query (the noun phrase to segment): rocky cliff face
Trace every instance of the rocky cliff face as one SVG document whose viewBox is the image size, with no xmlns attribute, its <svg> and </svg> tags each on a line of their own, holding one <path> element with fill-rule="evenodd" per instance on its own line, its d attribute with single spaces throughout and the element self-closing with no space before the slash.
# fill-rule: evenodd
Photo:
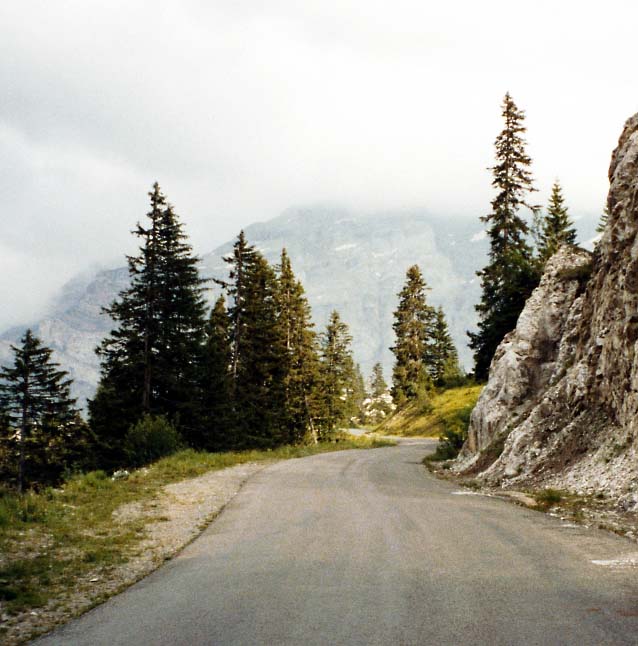
<svg viewBox="0 0 638 646">
<path fill-rule="evenodd" d="M 610 166 L 609 223 L 592 257 L 580 250 L 562 249 L 550 262 L 541 283 L 527 303 L 515 330 L 505 338 L 494 357 L 487 385 L 472 416 L 468 440 L 454 469 L 500 486 L 546 485 L 614 496 L 625 509 L 638 507 L 638 320 L 638 114 L 627 121 Z"/>
</svg>

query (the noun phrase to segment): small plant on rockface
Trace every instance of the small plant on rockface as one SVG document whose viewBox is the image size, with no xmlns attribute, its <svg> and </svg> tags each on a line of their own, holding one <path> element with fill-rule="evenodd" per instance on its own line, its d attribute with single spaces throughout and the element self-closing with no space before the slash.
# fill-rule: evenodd
<svg viewBox="0 0 638 646">
<path fill-rule="evenodd" d="M 509 433 L 505 433 L 493 439 L 489 446 L 484 449 L 482 453 L 486 456 L 490 458 L 490 464 L 495 461 L 501 456 L 504 451 L 505 447 L 505 442 Z"/>
<path fill-rule="evenodd" d="M 540 491 L 536 493 L 535 498 L 537 503 L 539 507 L 544 508 L 548 508 L 559 503 L 563 500 L 563 494 L 558 490 L 549 488 Z"/>
<path fill-rule="evenodd" d="M 450 460 L 457 457 L 463 445 L 467 439 L 471 413 L 474 407 L 474 401 L 466 406 L 454 409 L 454 414 L 447 416 L 441 416 L 440 422 L 444 426 L 439 436 L 439 442 L 434 453 L 426 458 L 427 461 L 432 462 Z"/>
<path fill-rule="evenodd" d="M 467 427 L 456 426 L 446 428 L 441 435 L 434 453 L 426 457 L 426 460 L 432 462 L 450 460 L 456 458 L 464 443 L 467 437 Z"/>
<path fill-rule="evenodd" d="M 563 269 L 558 274 L 558 278 L 563 281 L 567 281 L 576 280 L 579 285 L 579 294 L 583 291 L 593 272 L 593 263 L 590 261 L 585 263 Z"/>
<path fill-rule="evenodd" d="M 481 489 L 481 485 L 477 480 L 473 479 L 468 479 L 470 480 L 464 480 L 462 481 L 462 485 L 466 488 L 473 490 L 477 490 Z"/>
</svg>

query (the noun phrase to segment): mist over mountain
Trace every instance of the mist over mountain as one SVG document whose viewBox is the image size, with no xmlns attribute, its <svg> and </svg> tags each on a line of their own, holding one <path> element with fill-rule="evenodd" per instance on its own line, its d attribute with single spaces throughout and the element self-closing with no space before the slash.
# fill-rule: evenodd
<svg viewBox="0 0 638 646">
<path fill-rule="evenodd" d="M 382 213 L 366 216 L 331 207 L 308 207 L 288 210 L 278 218 L 249 226 L 245 230 L 248 241 L 259 249 L 271 263 L 277 263 L 282 247 L 287 248 L 296 274 L 305 287 L 318 331 L 322 330 L 332 309 L 337 309 L 351 329 L 355 359 L 367 377 L 375 361 L 381 361 L 388 380 L 391 374 L 393 337 L 392 316 L 407 268 L 418 263 L 431 290 L 428 297 L 431 304 L 443 307 L 463 365 L 469 369 L 472 363 L 465 332 L 476 323 L 474 307 L 480 296 L 480 284 L 474 272 L 484 265 L 487 241 L 478 220 L 437 216 L 422 212 Z M 75 379 L 74 392 L 81 404 L 92 395 L 99 377 L 99 365 L 94 349 L 111 328 L 111 321 L 102 311 L 128 283 L 128 269 L 123 267 L 81 275 L 71 281 L 62 289 L 47 316 L 31 324 L 32 329 L 55 353 L 55 358 Z M 231 251 L 233 240 L 202 256 L 202 275 L 211 278 L 227 278 L 227 267 L 222 258 Z M 26 325 L 8 330 L 0 336 L 0 364 L 11 360 L 10 346 L 24 331 Z M 596 217 L 584 217 L 576 220 L 581 240 L 588 241 L 595 236 Z M 219 287 L 211 284 L 209 295 L 211 302 L 219 291 Z"/>
</svg>

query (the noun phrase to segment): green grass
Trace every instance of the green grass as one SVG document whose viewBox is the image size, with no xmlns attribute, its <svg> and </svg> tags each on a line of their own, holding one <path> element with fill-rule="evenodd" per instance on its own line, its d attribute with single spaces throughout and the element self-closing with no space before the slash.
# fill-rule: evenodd
<svg viewBox="0 0 638 646">
<path fill-rule="evenodd" d="M 376 430 L 381 433 L 404 436 L 414 436 L 439 437 L 447 431 L 455 432 L 467 429 L 471 412 L 475 405 L 481 390 L 483 386 L 465 386 L 449 389 L 435 394 L 425 402 L 411 402 L 379 426 Z"/>
<path fill-rule="evenodd" d="M 540 509 L 547 509 L 561 502 L 564 498 L 564 494 L 559 490 L 548 488 L 534 492 L 534 496 L 536 500 L 537 504 Z"/>
<path fill-rule="evenodd" d="M 19 494 L 0 487 L 0 597 L 3 606 L 11 614 L 45 605 L 49 600 L 63 597 L 65 590 L 71 590 L 78 578 L 91 572 L 107 576 L 109 569 L 128 560 L 145 534 L 145 521 L 138 519 L 120 523 L 113 523 L 112 514 L 120 506 L 127 503 L 149 501 L 158 495 L 163 486 L 215 470 L 249 462 L 298 458 L 337 450 L 381 447 L 394 444 L 386 440 L 336 435 L 333 441 L 304 446 L 286 446 L 272 450 L 214 453 L 203 453 L 186 450 L 162 459 L 147 467 L 132 472 L 128 478 L 112 480 L 103 470 L 72 477 L 62 488 Z"/>
</svg>

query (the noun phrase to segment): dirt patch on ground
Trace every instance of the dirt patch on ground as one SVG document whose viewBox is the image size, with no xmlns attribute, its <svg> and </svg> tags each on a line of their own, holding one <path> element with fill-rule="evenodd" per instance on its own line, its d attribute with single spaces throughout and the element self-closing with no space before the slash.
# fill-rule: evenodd
<svg viewBox="0 0 638 646">
<path fill-rule="evenodd" d="M 113 514 L 113 523 L 141 520 L 144 524 L 143 539 L 136 543 L 125 564 L 99 570 L 77 578 L 72 586 L 62 586 L 59 596 L 37 611 L 26 612 L 13 616 L 0 613 L 0 626 L 5 629 L 1 636 L 2 643 L 11 646 L 22 643 L 59 625 L 84 612 L 147 575 L 178 552 L 198 535 L 221 511 L 236 494 L 249 477 L 269 465 L 265 462 L 249 463 L 207 473 L 201 476 L 165 486 L 157 497 L 143 503 L 136 502 L 121 506 Z M 36 545 L 27 545 L 32 557 Z"/>
</svg>

